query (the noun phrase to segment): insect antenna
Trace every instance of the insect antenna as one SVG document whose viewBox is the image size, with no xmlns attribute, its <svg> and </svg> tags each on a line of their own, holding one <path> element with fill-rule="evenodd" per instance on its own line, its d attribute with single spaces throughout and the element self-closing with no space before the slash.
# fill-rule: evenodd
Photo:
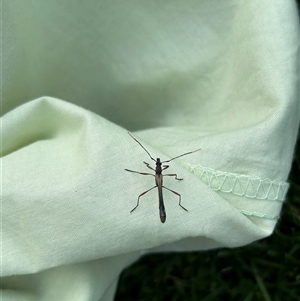
<svg viewBox="0 0 300 301">
<path fill-rule="evenodd" d="M 165 161 L 160 162 L 162 163 L 166 163 L 178 158 L 183 156 L 191 154 L 200 150 L 202 149 L 196 149 L 198 150 L 191 151 L 180 155 Z"/>
<path fill-rule="evenodd" d="M 127 133 L 142 147 L 152 160 L 156 162 L 156 161 L 150 154 L 147 150 L 130 132 Z"/>
</svg>

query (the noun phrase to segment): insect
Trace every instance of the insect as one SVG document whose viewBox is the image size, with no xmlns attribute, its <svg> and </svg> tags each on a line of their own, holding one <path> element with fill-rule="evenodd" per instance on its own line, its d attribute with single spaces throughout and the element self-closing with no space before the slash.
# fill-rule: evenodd
<svg viewBox="0 0 300 301">
<path fill-rule="evenodd" d="M 191 154 L 200 150 L 200 149 L 188 152 L 172 158 L 168 160 L 162 161 L 158 158 L 155 160 L 143 145 L 129 132 L 128 133 L 145 151 L 151 159 L 157 164 L 155 169 L 150 166 L 150 164 L 144 161 L 143 162 L 148 168 L 155 172 L 155 174 L 144 172 L 140 172 L 132 170 L 124 169 L 129 172 L 137 173 L 141 175 L 149 175 L 155 177 L 155 186 L 141 193 L 138 197 L 137 203 L 135 207 L 130 211 L 130 213 L 134 211 L 139 205 L 140 198 L 147 193 L 153 189 L 157 187 L 158 188 L 159 206 L 159 213 L 161 222 L 164 223 L 166 220 L 166 214 L 163 197 L 163 188 L 173 193 L 179 197 L 179 206 L 186 211 L 189 211 L 181 205 L 181 195 L 177 192 L 168 188 L 163 185 L 163 176 L 169 176 L 173 177 L 174 176 L 176 180 L 183 180 L 183 178 L 178 178 L 176 174 L 162 174 L 162 171 L 166 170 L 170 165 L 162 165 L 163 163 L 167 163 L 173 160 L 183 156 Z"/>
</svg>

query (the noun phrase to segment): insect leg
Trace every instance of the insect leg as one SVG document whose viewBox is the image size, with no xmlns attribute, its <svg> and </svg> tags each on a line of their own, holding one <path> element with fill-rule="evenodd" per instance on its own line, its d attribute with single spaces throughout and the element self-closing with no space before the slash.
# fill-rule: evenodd
<svg viewBox="0 0 300 301">
<path fill-rule="evenodd" d="M 151 190 L 157 187 L 158 186 L 153 186 L 153 187 L 149 189 L 146 191 L 145 191 L 138 196 L 138 199 L 137 204 L 130 212 L 130 213 L 134 211 L 139 205 L 139 201 L 140 197 L 144 195 Z"/>
<path fill-rule="evenodd" d="M 144 161 L 142 162 L 150 169 L 154 171 L 156 170 L 150 166 L 150 164 Z"/>
<path fill-rule="evenodd" d="M 135 171 L 127 169 L 124 169 L 127 171 L 140 174 L 141 175 L 147 175 L 156 176 L 150 173 L 147 173 Z"/>
<path fill-rule="evenodd" d="M 185 210 L 186 211 L 188 211 L 186 208 L 181 205 L 181 195 L 177 192 L 168 188 L 164 186 L 161 186 L 164 188 L 179 196 L 179 206 Z"/>
<path fill-rule="evenodd" d="M 177 174 L 165 174 L 162 176 L 175 176 L 175 179 L 178 180 L 183 180 L 183 178 L 179 178 L 178 179 Z"/>
</svg>

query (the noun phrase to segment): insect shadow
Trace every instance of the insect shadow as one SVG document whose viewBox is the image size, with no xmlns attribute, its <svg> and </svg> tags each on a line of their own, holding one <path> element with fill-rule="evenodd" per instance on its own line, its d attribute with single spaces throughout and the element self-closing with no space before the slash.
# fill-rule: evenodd
<svg viewBox="0 0 300 301">
<path fill-rule="evenodd" d="M 164 223 L 166 220 L 166 214 L 163 197 L 163 191 L 162 193 L 163 188 L 173 193 L 179 197 L 179 206 L 186 211 L 189 211 L 181 205 L 181 195 L 177 192 L 168 188 L 163 185 L 163 176 L 173 176 L 177 180 L 183 180 L 183 178 L 178 178 L 176 174 L 162 174 L 162 171 L 166 170 L 170 165 L 162 165 L 163 163 L 167 163 L 177 158 L 191 154 L 200 150 L 199 149 L 185 153 L 165 161 L 161 161 L 160 158 L 154 159 L 143 145 L 129 132 L 128 133 L 145 151 L 151 159 L 157 164 L 155 169 L 150 166 L 150 164 L 144 161 L 143 162 L 148 168 L 155 172 L 155 174 L 143 172 L 140 172 L 128 169 L 125 169 L 126 171 L 143 175 L 149 175 L 155 177 L 155 186 L 141 193 L 138 197 L 137 203 L 135 207 L 130 211 L 130 213 L 134 211 L 139 205 L 140 198 L 147 193 L 153 189 L 157 187 L 158 188 L 159 206 L 159 213 L 161 222 Z"/>
</svg>

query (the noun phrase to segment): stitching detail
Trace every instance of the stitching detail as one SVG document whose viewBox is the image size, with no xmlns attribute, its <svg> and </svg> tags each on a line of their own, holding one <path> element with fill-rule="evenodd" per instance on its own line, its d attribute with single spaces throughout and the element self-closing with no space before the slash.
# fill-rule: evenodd
<svg viewBox="0 0 300 301">
<path fill-rule="evenodd" d="M 252 199 L 283 202 L 289 187 L 289 183 L 285 182 L 272 180 L 268 178 L 260 178 L 256 176 L 250 176 L 242 174 L 223 172 L 199 165 L 194 165 L 183 163 L 183 165 L 187 167 L 197 176 L 213 190 L 227 193 L 231 193 L 239 196 L 243 196 Z M 278 215 L 272 215 L 240 209 L 237 209 L 244 215 L 252 216 L 274 220 L 278 220 L 280 216 Z"/>
<path fill-rule="evenodd" d="M 268 178 L 263 179 L 256 176 L 250 176 L 241 174 L 224 172 L 201 166 L 202 165 L 191 165 L 185 163 L 184 165 L 190 168 L 193 173 L 197 176 L 204 182 L 213 190 L 227 193 L 231 193 L 240 196 L 242 196 L 253 199 L 274 201 L 283 202 L 289 186 L 288 182 L 276 181 L 272 180 Z"/>
</svg>

